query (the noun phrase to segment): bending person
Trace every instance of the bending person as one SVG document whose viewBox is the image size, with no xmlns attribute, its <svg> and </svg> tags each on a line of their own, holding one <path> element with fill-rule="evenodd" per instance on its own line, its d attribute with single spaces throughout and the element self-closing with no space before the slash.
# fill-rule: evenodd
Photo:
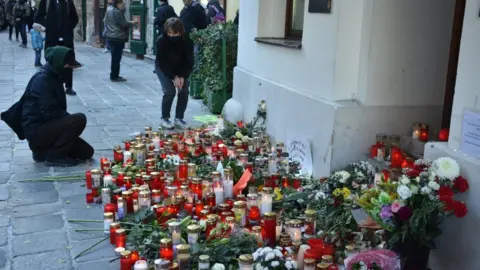
<svg viewBox="0 0 480 270">
<path fill-rule="evenodd" d="M 35 161 L 39 162 L 46 161 L 47 166 L 56 166 L 65 167 L 77 165 L 80 160 L 90 159 L 94 153 L 94 149 L 80 137 L 86 126 L 86 116 L 81 113 L 71 114 L 67 113 L 67 105 L 64 85 L 65 75 L 69 73 L 75 64 L 75 58 L 73 50 L 62 46 L 55 46 L 47 49 L 45 53 L 47 62 L 30 80 L 21 99 L 8 110 L 1 114 L 1 118 L 13 129 L 20 139 L 27 139 Z"/>
</svg>

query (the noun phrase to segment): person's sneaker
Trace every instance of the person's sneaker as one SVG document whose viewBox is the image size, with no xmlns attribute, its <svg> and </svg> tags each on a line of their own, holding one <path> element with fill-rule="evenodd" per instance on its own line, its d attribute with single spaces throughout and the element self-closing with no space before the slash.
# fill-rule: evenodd
<svg viewBox="0 0 480 270">
<path fill-rule="evenodd" d="M 73 67 L 74 69 L 79 68 L 83 66 L 83 64 L 79 63 L 81 62 L 75 61 L 75 63 Z"/>
<path fill-rule="evenodd" d="M 104 49 L 103 52 L 104 53 L 108 53 L 110 51 L 108 49 Z"/>
<path fill-rule="evenodd" d="M 50 167 L 70 167 L 78 165 L 79 161 L 77 159 L 63 158 L 47 158 L 47 159 L 45 162 L 46 165 Z"/>
<path fill-rule="evenodd" d="M 70 87 L 68 89 L 67 87 L 65 93 L 68 95 L 74 96 L 78 94 Z"/>
<path fill-rule="evenodd" d="M 111 79 L 112 82 L 125 82 L 128 80 L 122 77 L 118 77 L 116 78 Z"/>
<path fill-rule="evenodd" d="M 174 122 L 175 127 L 183 129 L 187 128 L 187 123 L 182 119 L 180 119 L 176 118 Z"/>
<path fill-rule="evenodd" d="M 41 67 L 43 66 L 40 64 L 37 64 L 34 66 L 38 68 Z"/>
<path fill-rule="evenodd" d="M 20 45 L 19 46 L 19 47 L 26 48 L 27 48 L 27 45 L 23 44 L 22 44 Z"/>
<path fill-rule="evenodd" d="M 161 119 L 161 126 L 166 129 L 173 129 L 174 127 L 174 126 L 170 120 L 171 119 Z"/>
<path fill-rule="evenodd" d="M 32 157 L 35 162 L 44 162 L 46 159 L 46 154 L 38 152 L 32 152 Z"/>
</svg>

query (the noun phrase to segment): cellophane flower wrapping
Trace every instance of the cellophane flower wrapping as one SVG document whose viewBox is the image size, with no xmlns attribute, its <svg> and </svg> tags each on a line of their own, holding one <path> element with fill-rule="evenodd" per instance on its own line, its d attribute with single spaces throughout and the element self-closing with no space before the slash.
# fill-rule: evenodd
<svg viewBox="0 0 480 270">
<path fill-rule="evenodd" d="M 394 252 L 390 250 L 384 249 L 374 249 L 355 254 L 350 256 L 345 259 L 344 263 L 347 270 L 352 270 L 354 264 L 358 263 L 363 262 L 369 267 L 374 263 L 379 267 L 384 270 L 401 270 L 401 266 L 399 256 Z"/>
</svg>

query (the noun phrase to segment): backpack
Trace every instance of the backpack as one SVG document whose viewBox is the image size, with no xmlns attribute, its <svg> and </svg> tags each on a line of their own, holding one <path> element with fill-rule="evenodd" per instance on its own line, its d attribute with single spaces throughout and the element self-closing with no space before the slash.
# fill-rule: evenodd
<svg viewBox="0 0 480 270">
<path fill-rule="evenodd" d="M 212 23 L 216 24 L 217 23 L 225 23 L 226 21 L 225 15 L 214 5 L 210 6 L 214 9 L 216 14 L 215 15 L 212 19 Z"/>
</svg>

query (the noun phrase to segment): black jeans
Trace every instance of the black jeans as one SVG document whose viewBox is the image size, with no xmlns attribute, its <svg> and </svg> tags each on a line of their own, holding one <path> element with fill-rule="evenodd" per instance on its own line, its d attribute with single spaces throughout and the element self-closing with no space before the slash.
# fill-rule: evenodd
<svg viewBox="0 0 480 270">
<path fill-rule="evenodd" d="M 15 24 L 9 24 L 9 39 L 13 38 L 12 37 L 13 31 L 15 29 L 16 38 L 18 41 L 20 31 L 19 27 Z"/>
<path fill-rule="evenodd" d="M 158 77 L 162 86 L 163 93 L 162 104 L 162 119 L 170 119 L 170 113 L 173 102 L 176 95 L 176 90 L 174 85 L 172 79 L 168 77 L 157 67 L 155 67 L 156 74 Z M 189 83 L 186 77 L 183 88 L 178 94 L 176 109 L 176 113 L 175 118 L 183 120 L 185 111 L 188 103 L 189 90 Z"/>
<path fill-rule="evenodd" d="M 21 36 L 22 42 L 23 45 L 27 45 L 27 38 L 26 29 L 27 25 L 22 21 L 16 21 L 16 28 L 18 27 L 19 30 L 16 31 L 19 31 Z"/>
<path fill-rule="evenodd" d="M 115 79 L 119 78 L 120 70 L 120 65 L 123 53 L 124 45 L 125 47 L 125 43 L 126 42 L 109 40 L 108 43 L 110 47 L 111 57 L 111 68 L 110 79 Z"/>
<path fill-rule="evenodd" d="M 94 153 L 94 149 L 86 142 L 80 138 L 80 136 L 85 128 L 87 120 L 85 115 L 81 113 L 76 113 L 57 119 L 48 122 L 40 126 L 35 137 L 29 141 L 30 148 L 33 152 L 40 153 L 46 153 L 47 159 L 52 158 L 70 158 L 83 160 L 90 159 Z"/>
<path fill-rule="evenodd" d="M 41 56 L 42 50 L 40 49 L 35 49 L 35 66 L 39 66 L 43 65 L 41 63 Z"/>
</svg>

